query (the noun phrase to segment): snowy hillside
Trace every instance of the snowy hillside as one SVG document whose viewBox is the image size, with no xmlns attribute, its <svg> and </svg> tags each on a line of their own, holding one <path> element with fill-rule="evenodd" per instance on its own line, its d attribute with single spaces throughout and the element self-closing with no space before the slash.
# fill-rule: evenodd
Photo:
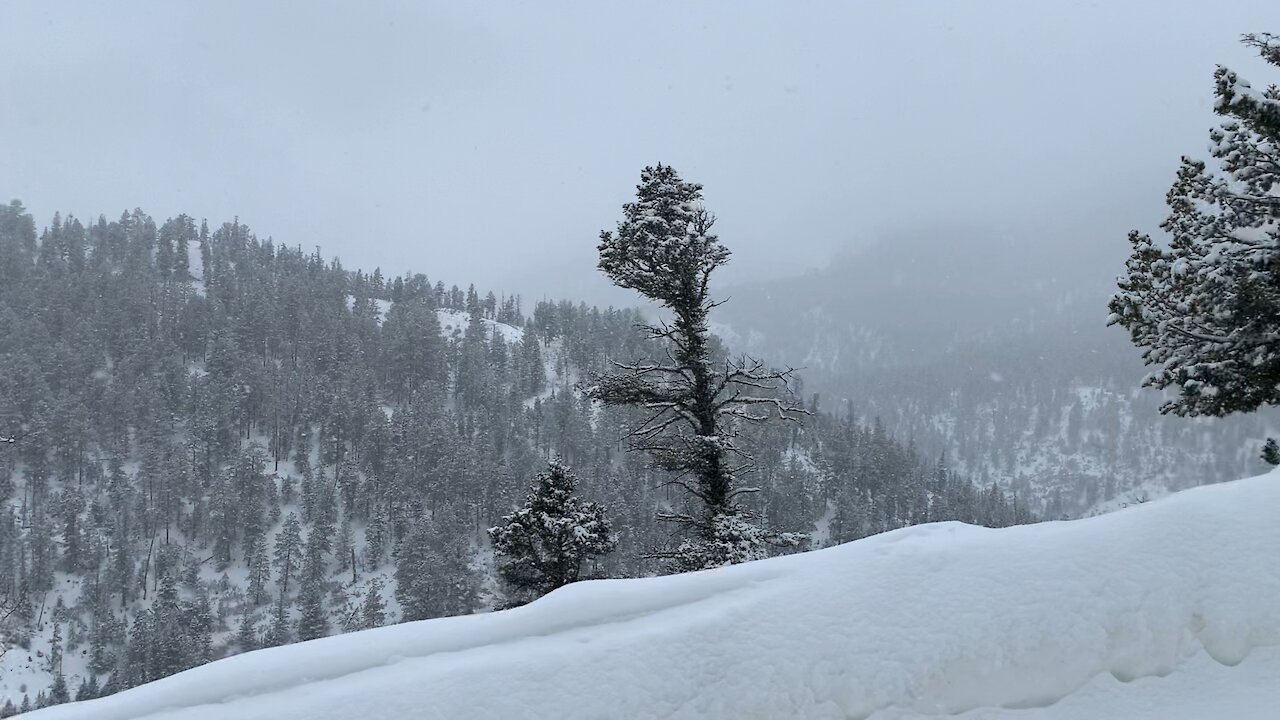
<svg viewBox="0 0 1280 720">
<path fill-rule="evenodd" d="M 1047 518 L 1078 517 L 1196 485 L 1242 477 L 1262 468 L 1257 456 L 1265 439 L 1280 432 L 1280 413 L 1270 410 L 1211 419 L 1161 415 L 1162 392 L 1139 388 L 1147 370 L 1126 334 L 1105 324 L 1105 308 L 1116 286 L 1108 273 L 1098 273 L 1098 252 L 1070 252 L 1049 262 L 1027 256 L 1043 249 L 1039 243 L 977 233 L 936 244 L 932 235 L 888 240 L 805 275 L 725 288 L 726 303 L 713 330 L 735 349 L 803 370 L 804 390 L 819 395 L 824 409 L 870 422 L 877 419 L 896 437 L 912 439 L 920 453 L 944 462 L 985 486 L 996 482 Z"/>
<path fill-rule="evenodd" d="M 441 333 L 447 337 L 452 337 L 456 331 L 459 336 L 464 335 L 470 321 L 470 314 L 462 310 L 441 309 L 436 311 L 441 325 Z M 480 321 L 490 336 L 501 335 L 504 341 L 508 343 L 515 343 L 520 341 L 524 335 L 522 329 L 487 318 L 482 318 Z"/>
<path fill-rule="evenodd" d="M 119 692 L 234 654 L 404 621 L 467 614 L 506 604 L 485 531 L 511 512 L 550 456 L 573 465 L 583 498 L 604 505 L 619 537 L 618 549 L 590 568 L 601 577 L 644 577 L 663 570 L 645 551 L 671 543 L 670 528 L 654 519 L 687 503 L 641 453 L 626 453 L 619 438 L 648 415 L 633 408 L 586 401 L 578 384 L 625 358 L 659 357 L 662 349 L 637 330 L 642 313 L 564 300 L 536 302 L 526 316 L 517 297 L 451 287 L 418 273 L 388 278 L 263 240 L 238 220 L 200 231 L 188 215 L 158 223 L 140 210 L 91 228 L 61 217 L 38 236 L 36 221 L 19 206 L 0 206 L 0 246 L 15 248 L 21 279 L 0 282 L 0 338 L 19 338 L 0 351 L 0 436 L 17 438 L 0 446 L 0 714 Z M 747 434 L 755 458 L 748 504 L 774 527 L 806 532 L 826 546 L 926 521 L 954 520 L 997 528 L 1038 519 L 1010 493 L 934 464 L 884 429 L 819 412 L 802 427 L 763 427 Z"/>
<path fill-rule="evenodd" d="M 908 528 L 830 549 L 682 576 L 580 583 L 519 609 L 382 628 L 233 657 L 106 698 L 35 712 L 40 719 L 355 718 L 377 710 L 379 718 L 869 718 L 885 720 L 954 713 L 963 718 L 1160 718 L 1274 718 L 1280 694 L 1280 522 L 1280 473 L 1198 488 L 1106 516 L 992 531 L 949 522 Z"/>
</svg>

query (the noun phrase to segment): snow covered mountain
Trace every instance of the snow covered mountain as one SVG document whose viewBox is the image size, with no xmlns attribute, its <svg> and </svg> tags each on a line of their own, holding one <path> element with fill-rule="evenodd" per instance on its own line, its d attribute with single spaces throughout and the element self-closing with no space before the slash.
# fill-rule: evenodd
<svg viewBox="0 0 1280 720">
<path fill-rule="evenodd" d="M 1193 490 L 1096 518 L 995 530 L 950 523 L 917 526 L 814 552 L 679 576 L 578 583 L 516 610 L 409 623 L 235 656 L 105 698 L 34 712 L 35 720 L 159 720 L 387 718 L 861 718 L 898 720 L 948 714 L 968 719 L 1273 719 L 1280 704 L 1280 523 L 1280 472 Z"/>
</svg>

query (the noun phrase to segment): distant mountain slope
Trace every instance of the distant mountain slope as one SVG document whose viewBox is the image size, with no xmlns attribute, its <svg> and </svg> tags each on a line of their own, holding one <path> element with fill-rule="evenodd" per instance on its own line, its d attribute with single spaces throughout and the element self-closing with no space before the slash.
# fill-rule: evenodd
<svg viewBox="0 0 1280 720">
<path fill-rule="evenodd" d="M 377 715 L 386 720 L 429 718 L 865 718 L 902 720 L 948 714 L 973 719 L 1264 720 L 1280 705 L 1280 565 L 1274 559 L 1280 536 L 1273 509 L 1280 505 L 1280 472 L 1180 494 L 1103 517 L 994 531 L 947 522 L 900 530 L 831 549 L 676 577 L 581 582 L 517 610 L 380 629 L 234 657 L 104 699 L 36 712 L 34 720 L 323 720 Z"/>
<path fill-rule="evenodd" d="M 1223 419 L 1183 419 L 1159 415 L 1160 393 L 1138 388 L 1145 373 L 1139 353 L 1121 330 L 1105 327 L 1106 307 L 1124 247 L 1100 248 L 1097 241 L 1046 243 L 968 230 L 898 237 L 834 261 L 827 269 L 800 277 L 729 288 L 717 330 L 730 345 L 803 369 L 806 393 L 820 393 L 823 407 L 836 412 L 852 411 L 865 422 L 877 417 L 898 437 L 911 438 L 925 455 L 946 455 L 948 465 L 1011 489 L 1050 517 L 1077 516 L 1200 483 L 1222 481 L 1261 469 L 1257 455 L 1264 439 L 1280 430 L 1280 413 L 1272 411 Z"/>
<path fill-rule="evenodd" d="M 723 322 L 757 331 L 775 343 L 786 342 L 790 357 L 806 360 L 806 367 L 828 371 L 870 366 L 928 364 L 978 340 L 1003 340 L 1043 328 L 1065 317 L 1099 328 L 1106 315 L 1105 302 L 1116 268 L 1122 267 L 1123 257 L 1093 239 L 1089 242 L 1049 240 L 978 228 L 939 227 L 889 237 L 836 258 L 825 268 L 794 277 L 755 282 L 728 288 L 723 293 L 731 298 L 720 313 Z M 837 358 L 829 353 L 838 348 L 846 352 Z M 867 333 L 877 342 L 869 343 L 859 334 Z"/>
</svg>

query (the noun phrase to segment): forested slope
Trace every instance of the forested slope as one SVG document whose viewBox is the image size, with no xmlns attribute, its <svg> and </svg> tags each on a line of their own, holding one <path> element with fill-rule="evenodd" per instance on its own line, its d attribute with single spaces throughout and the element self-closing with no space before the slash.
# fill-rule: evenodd
<svg viewBox="0 0 1280 720">
<path fill-rule="evenodd" d="M 634 327 L 638 312 L 555 301 L 524 308 L 519 299 L 450 287 L 417 273 L 397 277 L 347 270 L 336 260 L 257 237 L 239 221 L 211 227 L 182 215 L 159 224 L 139 210 L 89 223 L 57 216 L 42 231 L 17 202 L 0 209 L 0 438 L 0 509 L 0 697 L 18 707 L 110 692 L 149 681 L 227 654 L 399 621 L 480 611 L 502 602 L 483 531 L 512 509 L 548 456 L 561 455 L 582 479 L 581 493 L 606 507 L 621 544 L 592 574 L 621 577 L 661 572 L 644 553 L 669 541 L 653 514 L 680 498 L 618 440 L 635 416 L 586 401 L 576 384 L 614 359 L 654 354 Z M 749 482 L 762 490 L 749 501 L 777 528 L 812 532 L 816 547 L 924 521 L 953 519 L 999 526 L 1031 519 L 999 488 L 976 486 L 892 437 L 882 426 L 818 412 L 803 426 L 769 426 L 750 439 L 757 466 Z"/>
</svg>

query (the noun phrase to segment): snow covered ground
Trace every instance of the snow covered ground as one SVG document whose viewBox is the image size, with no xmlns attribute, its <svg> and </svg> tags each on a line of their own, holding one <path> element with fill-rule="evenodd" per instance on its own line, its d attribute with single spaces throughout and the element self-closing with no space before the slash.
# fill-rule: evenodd
<svg viewBox="0 0 1280 720">
<path fill-rule="evenodd" d="M 1280 472 L 1227 484 L 1197 488 L 1097 518 L 996 530 L 946 523 L 912 527 L 821 551 L 681 576 L 579 583 L 517 610 L 394 626 L 236 656 L 104 699 L 35 712 L 39 720 L 378 718 L 859 718 L 901 720 L 947 714 L 965 718 L 1179 720 L 1276 718 L 1280 698 Z"/>
<path fill-rule="evenodd" d="M 442 336 L 452 337 L 455 331 L 460 335 L 464 335 L 470 321 L 470 315 L 467 311 L 442 308 L 437 310 L 437 314 L 441 327 Z M 523 337 L 523 329 L 497 322 L 484 317 L 481 322 L 491 337 L 495 334 L 500 334 L 505 342 L 509 344 L 519 342 Z"/>
<path fill-rule="evenodd" d="M 452 337 L 456 334 L 460 337 L 464 335 L 470 321 L 470 315 L 467 311 L 444 308 L 439 308 L 436 313 L 441 326 L 441 335 L 447 338 Z M 509 344 L 519 342 L 523 337 L 524 329 L 483 317 L 481 322 L 489 336 L 500 334 L 505 342 Z M 378 312 L 379 323 L 385 320 L 392 306 L 391 301 L 378 298 L 371 299 Z M 204 295 L 204 283 L 194 280 L 191 284 L 198 294 Z M 355 297 L 347 294 L 346 301 L 349 309 L 354 306 Z"/>
</svg>

